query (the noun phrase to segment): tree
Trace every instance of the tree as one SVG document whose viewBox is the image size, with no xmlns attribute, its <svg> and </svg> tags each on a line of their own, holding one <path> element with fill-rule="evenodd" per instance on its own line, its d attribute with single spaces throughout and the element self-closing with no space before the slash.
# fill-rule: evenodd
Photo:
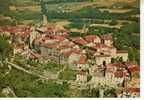
<svg viewBox="0 0 144 100">
<path fill-rule="evenodd" d="M 8 10 L 10 5 L 14 5 L 16 1 L 17 0 L 0 0 L 0 12 L 2 12 L 6 10 Z"/>
<path fill-rule="evenodd" d="M 92 78 L 92 76 L 90 75 L 87 76 L 87 81 L 90 81 Z"/>
<path fill-rule="evenodd" d="M 4 36 L 0 36 L 0 53 L 1 57 L 0 55 L 0 60 L 3 60 L 10 57 L 13 53 L 12 45 L 10 44 L 9 43 L 7 39 L 8 38 Z"/>
<path fill-rule="evenodd" d="M 110 25 L 117 25 L 118 24 L 116 20 L 112 20 L 110 23 Z"/>
<path fill-rule="evenodd" d="M 133 61 L 137 61 L 135 62 L 140 63 L 140 51 L 135 48 L 129 48 L 129 53 L 128 58 Z"/>
<path fill-rule="evenodd" d="M 43 14 L 46 14 L 47 12 L 46 5 L 45 7 L 45 2 L 42 0 L 40 0 L 41 10 Z"/>
<path fill-rule="evenodd" d="M 76 78 L 76 71 L 69 69 L 67 69 L 65 70 L 61 72 L 60 71 L 59 78 L 59 79 L 68 80 L 75 80 Z"/>
<path fill-rule="evenodd" d="M 139 33 L 140 31 L 140 27 L 139 22 L 131 22 L 133 23 L 122 26 L 120 31 L 123 33 Z"/>
<path fill-rule="evenodd" d="M 112 88 L 108 87 L 110 88 L 106 88 L 106 90 L 104 92 L 104 97 L 116 97 L 116 92 L 115 94 L 116 89 Z"/>
</svg>

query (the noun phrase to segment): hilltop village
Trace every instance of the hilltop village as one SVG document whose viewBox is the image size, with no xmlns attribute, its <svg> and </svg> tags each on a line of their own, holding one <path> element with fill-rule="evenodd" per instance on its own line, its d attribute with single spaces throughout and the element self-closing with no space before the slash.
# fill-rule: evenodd
<svg viewBox="0 0 144 100">
<path fill-rule="evenodd" d="M 13 47 L 13 54 L 15 55 L 19 54 L 25 58 L 25 59 L 29 59 L 42 63 L 53 62 L 59 65 L 64 65 L 64 69 L 69 68 L 73 70 L 77 73 L 76 75 L 76 79 L 74 80 L 68 80 L 69 84 L 70 82 L 71 88 L 77 88 L 81 89 L 88 88 L 94 88 L 98 86 L 102 86 L 103 88 L 106 86 L 115 87 L 118 91 L 116 92 L 116 96 L 119 97 L 137 97 L 140 95 L 139 78 L 137 75 L 139 75 L 140 69 L 138 64 L 134 62 L 129 61 L 128 56 L 128 52 L 124 50 L 120 51 L 121 50 L 117 50 L 113 44 L 113 39 L 112 34 L 108 33 L 100 36 L 94 35 L 87 35 L 84 37 L 77 36 L 75 37 L 70 37 L 69 35 L 70 31 L 62 27 L 58 27 L 55 25 L 49 25 L 41 27 L 36 28 L 31 26 L 17 25 L 19 26 L 7 27 L 1 27 L 0 29 L 1 35 L 6 35 L 10 37 L 9 42 Z M 48 79 L 54 80 L 58 80 L 58 82 L 62 82 L 58 79 L 58 75 L 47 73 L 49 77 Z M 101 89 L 100 94 L 101 97 L 103 97 L 103 91 L 105 91 Z M 119 61 L 115 61 L 117 58 Z"/>
</svg>

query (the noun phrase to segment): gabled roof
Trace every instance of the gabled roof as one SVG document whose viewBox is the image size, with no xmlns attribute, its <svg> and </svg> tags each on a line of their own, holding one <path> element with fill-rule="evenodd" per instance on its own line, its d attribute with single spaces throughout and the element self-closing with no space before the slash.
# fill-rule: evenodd
<svg viewBox="0 0 144 100">
<path fill-rule="evenodd" d="M 55 36 L 54 34 L 53 39 L 56 39 L 60 41 L 62 41 L 66 38 L 64 36 L 56 35 Z"/>
<path fill-rule="evenodd" d="M 120 78 L 127 76 L 129 74 L 126 72 L 121 71 L 117 71 L 114 73 L 115 77 L 122 77 Z"/>
<path fill-rule="evenodd" d="M 94 35 L 87 35 L 86 37 L 85 35 L 85 40 L 88 42 L 94 42 L 95 39 L 100 38 L 98 36 Z"/>
<path fill-rule="evenodd" d="M 78 64 L 86 64 L 87 60 L 87 56 L 85 54 L 81 54 L 80 57 L 79 61 L 75 63 Z"/>
<path fill-rule="evenodd" d="M 79 49 L 74 48 L 66 52 L 63 52 L 64 56 L 69 57 L 72 53 L 79 54 L 81 53 L 81 50 Z"/>
<path fill-rule="evenodd" d="M 136 67 L 131 67 L 127 69 L 131 72 L 139 72 L 140 70 L 139 66 L 134 66 Z"/>
<path fill-rule="evenodd" d="M 86 45 L 87 44 L 87 40 L 86 42 L 83 38 L 79 37 L 76 37 L 72 39 L 72 41 L 80 45 Z"/>
<path fill-rule="evenodd" d="M 125 89 L 127 90 L 126 91 L 130 92 L 131 93 L 140 93 L 140 88 L 136 88 L 130 87 Z"/>
</svg>

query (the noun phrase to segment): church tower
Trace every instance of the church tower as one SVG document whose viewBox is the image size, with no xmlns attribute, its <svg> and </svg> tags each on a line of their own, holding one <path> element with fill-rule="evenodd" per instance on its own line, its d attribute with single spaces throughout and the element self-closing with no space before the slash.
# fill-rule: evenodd
<svg viewBox="0 0 144 100">
<path fill-rule="evenodd" d="M 45 26 L 49 25 L 48 24 L 48 20 L 46 15 L 44 13 L 43 16 L 43 21 L 42 25 Z"/>
<path fill-rule="evenodd" d="M 42 1 L 44 0 L 40 0 L 41 7 L 41 11 L 43 14 L 43 19 L 42 24 L 43 26 L 47 26 L 48 24 L 48 19 L 46 14 L 47 12 L 45 5 L 46 4 Z"/>
</svg>

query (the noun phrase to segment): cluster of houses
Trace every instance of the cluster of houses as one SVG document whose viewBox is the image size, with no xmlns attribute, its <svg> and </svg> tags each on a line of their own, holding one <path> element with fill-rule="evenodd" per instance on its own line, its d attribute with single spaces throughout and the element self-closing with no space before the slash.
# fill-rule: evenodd
<svg viewBox="0 0 144 100">
<path fill-rule="evenodd" d="M 121 88 L 121 91 L 118 91 L 117 94 L 118 97 L 135 97 L 139 96 L 140 91 L 139 86 L 139 67 L 136 63 L 128 61 L 128 52 L 124 50 L 120 51 L 115 48 L 113 44 L 113 39 L 112 34 L 105 34 L 100 36 L 94 35 L 87 35 L 84 37 L 77 36 L 75 37 L 70 37 L 69 35 L 69 31 L 63 28 L 56 28 L 55 26 L 51 26 L 38 28 L 27 26 L 16 26 L 14 27 L 8 27 L 0 28 L 0 34 L 10 36 L 10 43 L 12 43 L 14 50 L 14 54 L 20 54 L 24 56 L 28 59 L 39 60 L 37 61 L 44 62 L 49 62 L 47 61 L 55 62 L 59 64 L 62 64 L 72 69 L 77 71 L 76 79 L 75 81 L 76 83 L 82 85 L 80 86 L 88 85 L 92 88 L 97 87 L 99 84 L 112 86 L 116 88 L 118 87 Z M 113 62 L 112 64 L 112 59 L 116 59 L 121 57 L 122 61 L 123 62 Z"/>
</svg>

